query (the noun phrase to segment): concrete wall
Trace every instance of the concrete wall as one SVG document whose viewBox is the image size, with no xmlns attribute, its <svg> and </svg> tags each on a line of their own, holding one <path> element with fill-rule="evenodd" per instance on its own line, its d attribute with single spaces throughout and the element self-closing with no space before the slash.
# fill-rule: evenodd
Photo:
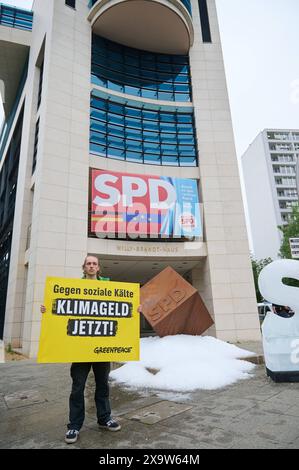
<svg viewBox="0 0 299 470">
<path fill-rule="evenodd" d="M 264 133 L 260 133 L 246 151 L 243 155 L 241 160 L 250 226 L 254 258 L 261 259 L 269 257 L 273 259 L 277 259 L 281 243 L 279 233 L 277 226 L 279 224 L 277 215 L 278 209 L 277 195 L 273 195 L 274 186 L 273 173 L 269 160 L 269 149 L 265 147 L 268 145 L 265 139 Z"/>
<path fill-rule="evenodd" d="M 260 339 L 260 335 L 240 186 L 216 12 L 214 0 L 208 0 L 213 44 L 202 44 L 197 0 L 193 1 L 193 17 L 195 32 L 195 41 L 190 54 L 194 102 L 196 117 L 200 168 L 159 167 L 122 162 L 89 155 L 90 62 L 91 52 L 91 29 L 88 20 L 87 0 L 76 0 L 76 10 L 66 7 L 63 2 L 51 0 L 35 0 L 34 9 L 35 15 L 26 96 L 22 146 L 6 318 L 5 339 L 22 348 L 23 353 L 33 356 L 37 354 L 41 316 L 39 308 L 43 300 L 45 276 L 80 277 L 82 260 L 90 247 L 100 255 L 103 251 L 102 240 L 87 240 L 88 210 L 88 177 L 89 167 L 125 172 L 183 177 L 201 178 L 206 243 L 196 255 L 186 248 L 185 256 L 199 256 L 198 266 L 192 270 L 192 280 L 202 295 L 215 320 L 215 326 L 208 333 L 229 341 Z M 38 70 L 36 65 L 45 38 L 44 77 L 42 102 L 37 113 Z M 35 125 L 40 118 L 40 128 L 36 171 L 32 178 L 31 173 Z M 27 228 L 32 222 L 30 248 L 26 251 Z"/>
<path fill-rule="evenodd" d="M 25 261 L 25 256 L 28 228 L 32 220 L 32 212 L 33 194 L 31 181 L 35 127 L 37 118 L 37 95 L 39 75 L 36 63 L 45 35 L 49 37 L 51 33 L 53 1 L 47 2 L 36 1 L 36 20 L 33 27 L 32 36 L 32 45 L 30 51 L 27 80 L 15 119 L 16 123 L 21 106 L 24 104 L 24 115 L 17 191 L 16 199 L 14 223 L 8 288 L 5 320 L 4 341 L 11 343 L 13 347 L 21 347 L 23 335 L 25 335 L 27 344 L 30 340 L 32 323 L 31 310 L 25 309 L 27 291 L 28 271 Z M 45 114 L 44 99 L 38 114 Z"/>
<path fill-rule="evenodd" d="M 27 140 L 28 167 L 32 166 L 33 146 L 28 142 L 34 133 L 36 119 L 40 118 L 40 129 L 36 169 L 33 179 L 24 192 L 33 191 L 32 224 L 30 248 L 26 255 L 28 263 L 28 274 L 25 299 L 25 311 L 21 346 L 25 354 L 35 356 L 37 351 L 40 325 L 40 315 L 39 306 L 43 299 L 45 276 L 58 275 L 75 278 L 80 275 L 80 266 L 87 250 L 87 219 L 89 131 L 91 31 L 87 19 L 88 9 L 86 0 L 77 0 L 76 10 L 66 7 L 64 2 L 36 0 L 34 5 L 35 19 L 33 31 L 33 47 L 30 58 L 30 74 L 26 99 L 31 105 L 31 117 L 29 110 L 25 117 L 27 125 L 32 124 L 31 129 L 25 129 L 24 141 Z M 35 65 L 46 34 L 44 77 L 42 101 L 38 115 L 35 111 L 37 83 L 33 78 L 37 72 Z M 24 272 L 24 239 L 14 234 L 15 245 L 13 252 L 18 253 Z M 11 307 L 7 322 L 12 323 L 13 312 Z M 21 205 L 17 209 L 15 221 L 22 212 Z M 9 285 L 12 298 L 15 293 L 14 285 Z M 12 259 L 11 271 L 15 270 L 16 261 Z M 13 337 L 7 328 L 6 337 Z"/>
<path fill-rule="evenodd" d="M 196 112 L 196 119 L 199 147 L 199 159 L 202 194 L 204 206 L 204 220 L 208 257 L 202 269 L 195 271 L 193 277 L 206 302 L 214 316 L 216 334 L 218 338 L 230 341 L 255 340 L 260 338 L 260 332 L 249 250 L 234 141 L 218 24 L 215 0 L 208 0 L 212 43 L 202 43 L 200 22 L 197 1 L 193 0 L 192 4 L 195 38 L 190 55 L 193 86 L 193 99 Z"/>
</svg>

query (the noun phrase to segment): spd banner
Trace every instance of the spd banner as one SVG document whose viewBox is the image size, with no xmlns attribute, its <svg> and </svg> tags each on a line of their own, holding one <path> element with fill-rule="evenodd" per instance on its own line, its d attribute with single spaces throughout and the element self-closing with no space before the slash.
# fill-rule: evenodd
<svg viewBox="0 0 299 470">
<path fill-rule="evenodd" d="M 44 304 L 46 308 L 46 313 L 42 314 L 42 321 L 38 357 L 38 363 L 96 362 L 127 361 L 139 361 L 139 314 L 137 310 L 139 303 L 139 284 L 107 281 L 96 281 L 48 277 L 46 281 Z"/>
</svg>

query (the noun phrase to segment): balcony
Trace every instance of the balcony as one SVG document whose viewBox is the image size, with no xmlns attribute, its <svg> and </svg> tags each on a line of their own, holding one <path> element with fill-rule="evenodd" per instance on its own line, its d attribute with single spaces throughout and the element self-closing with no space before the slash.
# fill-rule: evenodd
<svg viewBox="0 0 299 470">
<path fill-rule="evenodd" d="M 190 0 L 91 0 L 89 4 L 91 8 L 88 18 L 91 23 L 93 33 L 115 42 L 126 46 L 151 52 L 169 54 L 188 54 L 189 50 L 193 43 L 194 34 L 191 13 Z"/>
</svg>

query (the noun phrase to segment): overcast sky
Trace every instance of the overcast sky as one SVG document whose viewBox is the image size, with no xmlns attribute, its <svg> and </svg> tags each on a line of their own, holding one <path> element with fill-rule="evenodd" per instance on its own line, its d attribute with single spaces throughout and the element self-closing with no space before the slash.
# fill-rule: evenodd
<svg viewBox="0 0 299 470">
<path fill-rule="evenodd" d="M 298 22 L 299 16 L 299 0 L 216 0 L 223 47 L 224 58 L 238 157 L 242 154 L 260 131 L 267 127 L 299 129 L 299 63 L 298 56 L 299 34 Z M 1 0 L 5 3 L 30 8 L 32 4 L 32 0 Z M 0 122 L 3 116 L 0 110 Z"/>
</svg>

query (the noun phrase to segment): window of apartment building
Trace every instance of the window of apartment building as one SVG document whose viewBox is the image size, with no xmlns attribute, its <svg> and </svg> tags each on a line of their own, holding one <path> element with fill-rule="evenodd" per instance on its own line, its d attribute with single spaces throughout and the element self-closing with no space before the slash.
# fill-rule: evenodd
<svg viewBox="0 0 299 470">
<path fill-rule="evenodd" d="M 299 141 L 299 133 L 293 133 L 292 135 L 294 140 L 295 140 Z"/>
<path fill-rule="evenodd" d="M 201 27 L 202 33 L 202 39 L 204 43 L 210 43 L 212 42 L 210 26 L 208 9 L 207 2 L 206 0 L 198 0 L 200 16 Z"/>
<path fill-rule="evenodd" d="M 293 154 L 271 154 L 271 161 L 274 162 L 291 163 L 293 163 L 295 160 Z"/>
<path fill-rule="evenodd" d="M 284 222 L 288 222 L 289 216 L 288 218 L 288 214 L 281 214 L 282 221 Z"/>
<path fill-rule="evenodd" d="M 291 186 L 296 186 L 296 179 L 291 177 L 285 177 L 281 179 L 283 181 L 279 184 L 284 184 L 282 185 L 293 187 Z"/>
<path fill-rule="evenodd" d="M 281 161 L 287 162 L 291 163 L 294 162 L 294 158 L 293 155 L 285 155 L 281 157 L 282 159 Z"/>
<path fill-rule="evenodd" d="M 283 166 L 277 167 L 275 168 L 279 168 L 279 172 L 282 174 L 294 174 L 296 173 L 295 168 L 294 166 L 285 166 L 281 165 Z"/>
<path fill-rule="evenodd" d="M 289 140 L 289 133 L 282 133 L 272 132 L 268 132 L 267 135 L 268 139 L 271 140 Z"/>
<path fill-rule="evenodd" d="M 74 9 L 76 8 L 76 0 L 65 0 L 65 4 L 70 7 Z"/>
<path fill-rule="evenodd" d="M 282 151 L 286 150 L 287 151 L 291 151 L 292 149 L 292 144 L 284 143 L 285 144 L 273 143 L 269 143 L 269 146 L 270 150 L 275 151 Z"/>
<path fill-rule="evenodd" d="M 277 193 L 278 197 L 292 198 L 296 199 L 296 203 L 297 201 L 297 191 L 294 189 L 284 189 L 286 190 L 281 189 L 277 189 Z"/>
<path fill-rule="evenodd" d="M 279 205 L 280 209 L 284 209 L 288 210 L 292 209 L 293 206 L 297 205 L 297 201 L 279 201 Z"/>
<path fill-rule="evenodd" d="M 285 192 L 284 192 L 286 197 L 292 197 L 297 199 L 298 195 L 297 196 L 297 191 L 293 189 L 294 190 L 290 189 L 289 190 L 285 190 Z"/>
<path fill-rule="evenodd" d="M 36 161 L 38 148 L 39 130 L 39 122 L 40 124 L 39 118 L 36 124 L 35 133 L 34 145 L 33 158 L 32 170 L 32 174 L 34 173 L 36 166 Z"/>
</svg>

